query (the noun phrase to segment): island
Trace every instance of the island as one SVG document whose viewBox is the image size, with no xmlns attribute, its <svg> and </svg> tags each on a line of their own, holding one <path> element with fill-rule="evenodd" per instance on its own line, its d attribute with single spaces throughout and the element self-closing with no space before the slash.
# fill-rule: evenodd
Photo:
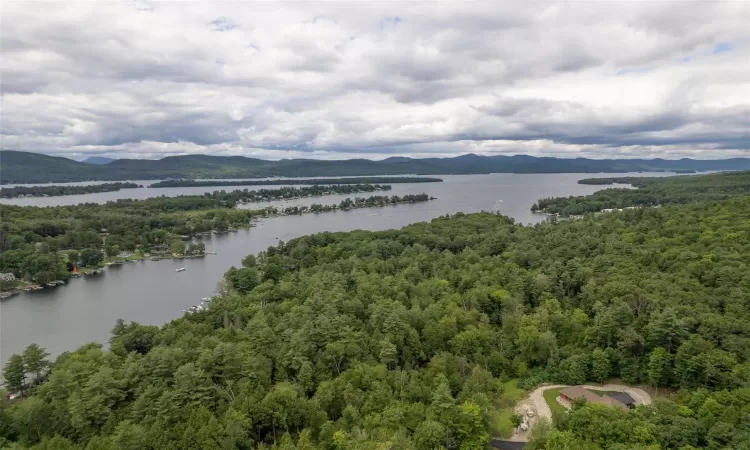
<svg viewBox="0 0 750 450">
<path fill-rule="evenodd" d="M 92 185 L 58 185 L 36 186 L 20 186 L 0 188 L 0 197 L 5 198 L 28 197 L 38 197 L 61 196 L 108 192 L 118 191 L 122 189 L 129 189 L 140 188 L 144 187 L 135 183 L 129 183 L 116 182 L 114 183 L 107 183 Z"/>
<path fill-rule="evenodd" d="M 218 180 L 193 180 L 189 179 L 169 180 L 160 181 L 149 185 L 149 188 L 194 187 L 244 186 L 277 185 L 337 185 L 360 184 L 388 184 L 411 183 L 427 183 L 442 182 L 443 180 L 439 178 L 415 177 L 350 177 L 348 178 L 328 178 L 306 179 L 279 179 L 257 180 L 222 181 Z"/>
</svg>

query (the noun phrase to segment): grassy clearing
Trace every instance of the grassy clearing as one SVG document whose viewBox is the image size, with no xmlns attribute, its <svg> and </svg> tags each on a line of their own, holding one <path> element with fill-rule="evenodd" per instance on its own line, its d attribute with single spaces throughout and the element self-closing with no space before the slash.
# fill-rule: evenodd
<svg viewBox="0 0 750 450">
<path fill-rule="evenodd" d="M 511 379 L 503 384 L 503 391 L 496 404 L 498 409 L 494 424 L 494 430 L 497 435 L 504 438 L 508 438 L 512 436 L 513 426 L 511 419 L 515 413 L 514 408 L 517 402 L 523 399 L 526 395 L 526 391 L 517 386 L 518 379 Z"/>
<path fill-rule="evenodd" d="M 513 406 L 522 399 L 526 396 L 526 391 L 519 387 L 518 386 L 518 379 L 511 379 L 503 384 L 503 392 L 500 397 L 501 407 Z"/>
<path fill-rule="evenodd" d="M 556 412 L 559 413 L 563 413 L 567 411 L 563 406 L 557 403 L 556 399 L 560 394 L 562 388 L 558 388 L 554 389 L 549 389 L 543 393 L 544 398 L 554 416 Z"/>
</svg>

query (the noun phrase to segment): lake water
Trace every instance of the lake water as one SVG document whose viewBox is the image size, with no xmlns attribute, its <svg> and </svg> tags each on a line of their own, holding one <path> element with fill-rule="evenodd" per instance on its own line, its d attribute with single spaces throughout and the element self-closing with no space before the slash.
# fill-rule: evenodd
<svg viewBox="0 0 750 450">
<path fill-rule="evenodd" d="M 37 343 L 55 356 L 91 341 L 105 343 L 109 337 L 109 332 L 118 318 L 153 325 L 160 325 L 181 316 L 184 309 L 199 303 L 201 298 L 211 296 L 226 270 L 233 265 L 237 266 L 246 255 L 259 252 L 278 242 L 309 234 L 326 231 L 375 230 L 391 229 L 457 212 L 498 211 L 523 223 L 534 223 L 544 220 L 545 216 L 531 213 L 530 208 L 539 198 L 589 194 L 603 188 L 576 184 L 580 178 L 613 176 L 606 174 L 493 174 L 442 176 L 444 183 L 408 184 L 394 184 L 390 196 L 425 192 L 438 199 L 423 203 L 273 218 L 257 223 L 257 227 L 228 234 L 211 236 L 204 240 L 208 251 L 218 253 L 201 259 L 183 260 L 141 261 L 107 268 L 102 275 L 72 279 L 65 286 L 19 295 L 0 301 L 0 366 L 14 353 L 20 353 L 29 343 Z M 104 202 L 121 198 L 144 198 L 160 195 L 196 194 L 213 191 L 217 188 L 178 188 L 150 189 L 145 188 L 76 196 L 12 199 L 3 203 L 44 206 L 85 202 Z M 267 205 L 334 204 L 349 196 L 338 195 L 297 200 L 245 205 L 250 208 Z M 636 176 L 667 176 L 671 173 L 650 173 Z M 175 272 L 182 266 L 187 271 Z"/>
</svg>

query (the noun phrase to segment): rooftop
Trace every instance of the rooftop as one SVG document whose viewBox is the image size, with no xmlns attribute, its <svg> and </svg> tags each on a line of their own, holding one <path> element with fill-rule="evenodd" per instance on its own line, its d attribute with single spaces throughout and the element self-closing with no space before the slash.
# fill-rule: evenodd
<svg viewBox="0 0 750 450">
<path fill-rule="evenodd" d="M 617 407 L 628 410 L 627 404 L 612 396 L 601 396 L 591 391 L 580 386 L 574 386 L 561 390 L 560 394 L 568 398 L 575 400 L 579 398 L 583 398 L 588 402 L 594 404 L 599 404 L 612 407 Z M 629 399 L 629 395 L 625 394 Z"/>
<path fill-rule="evenodd" d="M 636 403 L 632 396 L 631 397 L 628 393 L 622 392 L 613 391 L 608 393 L 607 396 L 612 398 L 618 401 L 623 404 L 628 405 L 632 405 Z"/>
</svg>

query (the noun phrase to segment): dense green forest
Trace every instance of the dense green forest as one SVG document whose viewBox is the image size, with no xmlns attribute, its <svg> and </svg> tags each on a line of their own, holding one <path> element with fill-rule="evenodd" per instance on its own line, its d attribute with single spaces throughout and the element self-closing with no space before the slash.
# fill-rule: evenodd
<svg viewBox="0 0 750 450">
<path fill-rule="evenodd" d="M 581 158 L 569 159 L 520 155 L 512 156 L 485 156 L 470 154 L 449 158 L 431 158 L 415 159 L 395 156 L 381 161 L 362 159 L 340 160 L 289 159 L 272 161 L 236 156 L 187 155 L 166 157 L 158 160 L 142 160 L 120 159 L 101 165 L 83 163 L 64 158 L 32 153 L 6 150 L 0 152 L 0 183 L 8 184 L 87 181 L 92 180 L 142 180 L 186 178 L 191 179 L 212 179 L 284 177 L 321 177 L 387 175 L 415 175 L 511 173 L 615 173 L 649 171 L 697 170 L 704 171 L 729 170 L 750 170 L 750 158 L 739 158 L 720 160 L 707 160 L 621 159 L 599 160 Z"/>
<path fill-rule="evenodd" d="M 279 244 L 227 271 L 224 292 L 205 310 L 159 327 L 120 322 L 113 328 L 109 351 L 94 343 L 58 357 L 48 372 L 27 366 L 24 355 L 14 355 L 9 376 L 33 395 L 17 403 L 0 403 L 0 437 L 18 448 L 55 449 L 418 449 L 482 449 L 495 430 L 496 404 L 505 380 L 517 377 L 522 388 L 548 381 L 570 384 L 614 378 L 678 390 L 675 395 L 629 413 L 582 404 L 552 426 L 536 430 L 528 448 L 565 449 L 750 449 L 750 197 L 651 208 L 522 227 L 504 216 L 487 213 L 449 216 L 391 231 L 315 234 Z M 30 361 L 39 368 L 39 351 L 32 351 Z"/>
<path fill-rule="evenodd" d="M 633 207 L 663 206 L 675 204 L 684 204 L 701 201 L 710 201 L 726 199 L 738 195 L 750 195 L 750 172 L 728 172 L 724 173 L 688 176 L 658 177 L 628 177 L 583 179 L 578 183 L 596 185 L 629 184 L 637 189 L 621 188 L 604 189 L 588 196 L 576 196 L 542 199 L 532 206 L 532 211 L 565 216 L 578 215 L 610 209 L 619 209 Z"/>
<path fill-rule="evenodd" d="M 77 195 L 93 193 L 109 192 L 142 187 L 135 183 L 121 183 L 107 183 L 95 185 L 75 186 L 66 185 L 40 186 L 21 186 L 0 188 L 0 197 L 6 198 L 25 197 L 33 197 L 54 196 Z"/>
<path fill-rule="evenodd" d="M 399 196 L 380 196 L 347 198 L 335 205 L 269 207 L 250 210 L 235 207 L 243 203 L 332 194 L 347 194 L 391 190 L 389 185 L 335 185 L 330 186 L 288 187 L 276 189 L 221 191 L 193 196 L 159 197 L 142 200 L 122 199 L 104 204 L 89 203 L 72 206 L 40 207 L 0 205 L 0 273 L 14 273 L 16 278 L 41 284 L 56 280 L 68 280 L 71 265 L 91 266 L 101 263 L 104 254 L 113 258 L 122 252 L 139 252 L 183 255 L 187 249 L 180 240 L 212 231 L 223 232 L 236 228 L 247 228 L 254 218 L 281 215 L 313 213 L 428 201 L 430 197 L 426 194 Z M 0 289 L 13 289 L 16 283 L 0 284 Z"/>
<path fill-rule="evenodd" d="M 416 177 L 351 177 L 349 178 L 329 178 L 307 179 L 280 179 L 258 180 L 230 181 L 221 181 L 213 180 L 209 181 L 191 180 L 166 180 L 157 182 L 148 186 L 151 188 L 182 187 L 206 187 L 229 186 L 247 186 L 270 185 L 318 185 L 363 184 L 384 184 L 417 183 L 442 182 L 443 180 L 438 178 Z"/>
</svg>

